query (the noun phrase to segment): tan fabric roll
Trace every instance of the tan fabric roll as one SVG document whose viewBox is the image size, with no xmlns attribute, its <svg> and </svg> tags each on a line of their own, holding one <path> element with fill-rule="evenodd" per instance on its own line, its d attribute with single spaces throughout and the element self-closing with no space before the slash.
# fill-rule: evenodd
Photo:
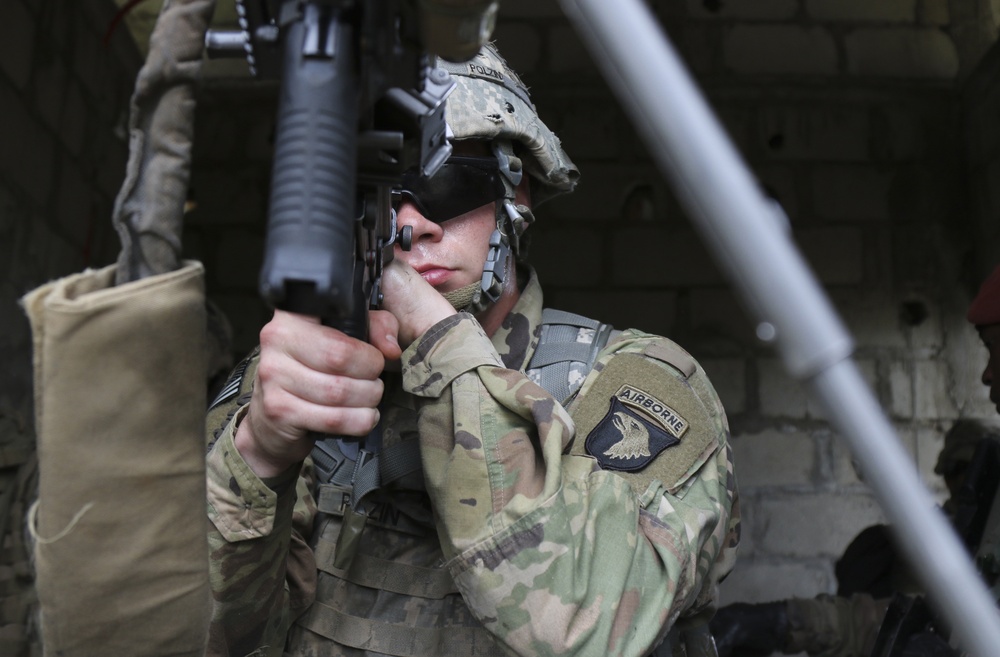
<svg viewBox="0 0 1000 657">
<path fill-rule="evenodd" d="M 70 656 L 109 655 L 203 655 L 210 612 L 206 532 L 203 429 L 205 406 L 205 308 L 202 265 L 188 262 L 177 271 L 114 287 L 115 266 L 71 276 L 34 290 L 22 299 L 33 330 L 36 416 L 39 465 L 39 502 L 33 511 L 36 573 L 45 654 Z"/>
</svg>

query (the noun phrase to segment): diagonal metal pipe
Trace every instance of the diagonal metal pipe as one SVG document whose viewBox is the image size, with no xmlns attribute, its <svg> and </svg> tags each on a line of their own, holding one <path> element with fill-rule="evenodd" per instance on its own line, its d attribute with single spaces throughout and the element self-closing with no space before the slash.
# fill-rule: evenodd
<svg viewBox="0 0 1000 657">
<path fill-rule="evenodd" d="M 941 613 L 946 616 L 960 645 L 975 657 L 992 657 L 1000 644 L 1000 620 L 997 608 L 954 532 L 919 479 L 914 466 L 851 359 L 852 341 L 826 296 L 781 226 L 773 206 L 762 194 L 652 14 L 641 0 L 559 0 L 561 7 L 587 45 L 621 103 L 649 144 L 650 150 L 719 265 L 758 319 L 758 337 L 773 342 L 790 374 L 805 385 L 823 407 L 830 422 L 848 442 L 887 515 L 903 549 Z"/>
</svg>

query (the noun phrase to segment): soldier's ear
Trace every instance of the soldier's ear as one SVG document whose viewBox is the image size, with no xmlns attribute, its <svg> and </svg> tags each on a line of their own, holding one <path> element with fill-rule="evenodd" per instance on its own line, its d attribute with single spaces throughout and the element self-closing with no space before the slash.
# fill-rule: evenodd
<svg viewBox="0 0 1000 657">
<path fill-rule="evenodd" d="M 531 176 L 524 175 L 515 190 L 515 201 L 517 204 L 524 205 L 529 208 L 532 208 L 531 199 Z"/>
</svg>

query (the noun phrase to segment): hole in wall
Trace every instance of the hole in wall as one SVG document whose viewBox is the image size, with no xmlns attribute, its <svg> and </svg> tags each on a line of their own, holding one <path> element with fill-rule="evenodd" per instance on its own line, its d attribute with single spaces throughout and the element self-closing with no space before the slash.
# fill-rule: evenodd
<svg viewBox="0 0 1000 657">
<path fill-rule="evenodd" d="M 782 149 L 784 145 L 785 141 L 784 135 L 780 133 L 775 133 L 767 139 L 767 144 L 769 148 L 776 151 Z"/>
<path fill-rule="evenodd" d="M 656 216 L 656 205 L 652 186 L 647 183 L 641 183 L 634 186 L 627 194 L 622 205 L 622 217 L 624 221 L 634 223 L 646 223 L 654 221 Z"/>
<path fill-rule="evenodd" d="M 724 3 L 720 0 L 703 0 L 702 3 L 706 10 L 712 13 L 718 13 L 722 8 Z"/>
<path fill-rule="evenodd" d="M 910 328 L 920 326 L 929 316 L 929 312 L 925 303 L 918 300 L 909 300 L 902 303 L 900 307 L 900 317 L 904 325 Z"/>
</svg>

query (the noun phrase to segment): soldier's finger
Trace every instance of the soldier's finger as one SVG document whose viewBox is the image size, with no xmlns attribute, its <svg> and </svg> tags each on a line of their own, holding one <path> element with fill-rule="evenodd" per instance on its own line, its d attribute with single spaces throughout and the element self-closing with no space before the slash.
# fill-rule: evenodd
<svg viewBox="0 0 1000 657">
<path fill-rule="evenodd" d="M 402 350 L 398 340 L 399 324 L 395 316 L 386 310 L 370 311 L 369 321 L 370 342 L 382 353 L 386 360 L 396 360 L 400 357 Z"/>
<path fill-rule="evenodd" d="M 308 403 L 329 407 L 366 408 L 375 408 L 381 400 L 385 384 L 379 379 L 357 379 L 335 375 L 324 374 L 310 370 L 305 370 L 302 375 L 283 379 L 278 384 L 294 396 Z"/>
<path fill-rule="evenodd" d="M 312 370 L 362 379 L 376 379 L 384 367 L 384 359 L 380 351 L 374 346 L 346 335 L 338 330 L 315 323 L 312 318 L 286 313 L 277 314 L 260 332 L 262 362 L 267 354 L 283 353 Z"/>
<path fill-rule="evenodd" d="M 331 407 L 316 405 L 303 406 L 304 426 L 313 431 L 324 434 L 334 435 L 363 436 L 368 434 L 377 424 L 379 417 L 379 411 L 374 408 L 361 408 Z"/>
</svg>

